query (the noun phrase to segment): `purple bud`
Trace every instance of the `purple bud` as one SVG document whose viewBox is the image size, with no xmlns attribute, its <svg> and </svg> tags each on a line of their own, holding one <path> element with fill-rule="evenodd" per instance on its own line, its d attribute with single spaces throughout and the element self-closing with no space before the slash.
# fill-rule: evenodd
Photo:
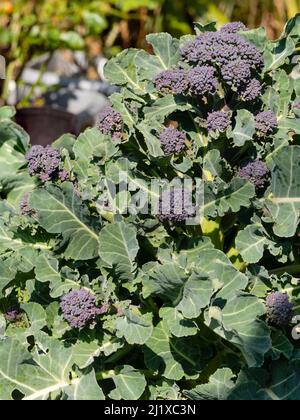
<svg viewBox="0 0 300 420">
<path fill-rule="evenodd" d="M 224 132 L 230 127 L 231 123 L 230 113 L 228 112 L 219 111 L 215 111 L 210 113 L 209 112 L 207 119 L 207 127 L 209 132 L 215 132 L 217 131 Z"/>
<path fill-rule="evenodd" d="M 63 315 L 64 319 L 69 323 L 72 328 L 76 328 L 81 329 L 88 325 L 95 324 L 97 316 L 102 312 L 96 305 L 96 299 L 94 295 L 85 289 L 81 289 L 72 291 L 62 297 L 60 305 Z"/>
<path fill-rule="evenodd" d="M 173 127 L 168 127 L 161 133 L 160 138 L 161 143 L 163 151 L 167 155 L 173 154 L 177 155 L 181 153 L 185 150 L 186 146 L 186 137 L 185 133 L 182 132 L 178 130 Z"/>
<path fill-rule="evenodd" d="M 257 131 L 262 135 L 267 136 L 273 134 L 276 130 L 278 126 L 277 118 L 273 111 L 269 110 L 261 112 L 255 116 L 255 126 Z"/>
<path fill-rule="evenodd" d="M 167 70 L 160 73 L 155 77 L 154 82 L 156 88 L 159 92 L 167 94 L 169 93 L 174 94 L 185 94 L 188 88 L 188 84 L 185 70 Z"/>
<path fill-rule="evenodd" d="M 280 327 L 288 325 L 291 321 L 293 316 L 293 306 L 289 299 L 288 295 L 285 293 L 277 292 L 273 292 L 268 295 L 266 300 L 267 316 L 268 320 L 272 323 Z"/>
<path fill-rule="evenodd" d="M 111 106 L 107 106 L 100 114 L 97 120 L 96 126 L 102 134 L 109 135 L 114 139 L 121 139 L 123 136 L 123 120 L 121 114 L 115 110 Z"/>
</svg>

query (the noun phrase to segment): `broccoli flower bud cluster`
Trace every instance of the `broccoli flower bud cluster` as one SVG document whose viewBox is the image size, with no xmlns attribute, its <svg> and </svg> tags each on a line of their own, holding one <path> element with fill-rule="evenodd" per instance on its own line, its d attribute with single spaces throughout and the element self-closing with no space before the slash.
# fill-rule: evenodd
<svg viewBox="0 0 300 420">
<path fill-rule="evenodd" d="M 162 147 L 163 150 L 166 155 L 170 155 L 173 154 L 177 155 L 181 153 L 185 150 L 186 146 L 186 136 L 183 132 L 178 130 L 173 127 L 167 127 L 160 135 L 160 139 Z"/>
<path fill-rule="evenodd" d="M 215 132 L 217 131 L 224 132 L 230 127 L 231 123 L 230 113 L 228 112 L 219 111 L 215 111 L 210 113 L 209 112 L 207 119 L 207 127 L 209 132 Z"/>
<path fill-rule="evenodd" d="M 103 134 L 112 136 L 113 139 L 121 139 L 123 135 L 123 119 L 121 114 L 110 106 L 108 106 L 99 114 L 96 125 L 100 132 Z"/>
<path fill-rule="evenodd" d="M 236 33 L 239 31 L 247 31 L 248 29 L 244 24 L 244 23 L 238 21 L 236 22 L 231 22 L 223 25 L 220 30 L 221 32 L 232 33 Z"/>
<path fill-rule="evenodd" d="M 62 297 L 60 305 L 64 319 L 68 322 L 71 327 L 81 329 L 96 322 L 96 317 L 101 314 L 101 310 L 96 305 L 96 300 L 95 296 L 85 289 L 81 289 L 72 291 Z"/>
<path fill-rule="evenodd" d="M 22 313 L 21 309 L 15 306 L 10 308 L 5 312 L 4 316 L 7 321 L 11 323 L 18 321 L 21 317 L 22 319 Z"/>
<path fill-rule="evenodd" d="M 247 86 L 249 81 L 251 78 L 251 69 L 249 65 L 246 61 L 240 60 L 235 60 L 237 61 L 232 61 L 226 64 L 221 67 L 221 73 L 224 81 L 230 86 L 239 87 L 243 85 Z"/>
<path fill-rule="evenodd" d="M 262 188 L 265 184 L 268 179 L 269 175 L 269 171 L 265 163 L 259 160 L 254 160 L 256 161 L 251 161 L 245 164 L 238 170 L 237 175 L 237 176 L 246 180 L 250 182 L 257 188 Z"/>
<path fill-rule="evenodd" d="M 266 300 L 267 316 L 268 320 L 272 323 L 278 326 L 282 327 L 287 325 L 291 322 L 293 315 L 293 304 L 289 301 L 289 297 L 286 293 L 278 292 L 273 292 L 268 295 Z"/>
<path fill-rule="evenodd" d="M 215 93 L 218 85 L 218 82 L 215 76 L 215 70 L 212 66 L 205 65 L 201 66 L 197 66 L 189 71 L 181 70 L 170 70 L 164 71 L 157 75 L 154 81 L 157 90 L 161 93 L 166 94 L 170 93 L 175 94 L 179 94 L 200 96 L 204 96 Z"/>
<path fill-rule="evenodd" d="M 237 89 L 237 92 L 240 98 L 245 101 L 252 101 L 256 99 L 261 96 L 262 90 L 262 86 L 259 80 L 255 79 L 251 79 L 249 82 L 243 83 L 240 84 Z"/>
<path fill-rule="evenodd" d="M 297 109 L 300 110 L 300 100 L 296 100 L 294 103 L 293 107 L 295 108 L 293 109 Z"/>
<path fill-rule="evenodd" d="M 276 129 L 278 126 L 277 118 L 273 111 L 269 110 L 261 112 L 255 116 L 255 125 L 256 129 L 261 135 L 266 136 L 273 134 Z"/>
<path fill-rule="evenodd" d="M 179 69 L 177 70 L 167 70 L 160 73 L 155 77 L 154 82 L 156 88 L 159 92 L 167 94 L 169 93 L 176 94 L 183 94 L 187 92 L 188 88 L 188 82 L 186 76 L 186 71 Z"/>
<path fill-rule="evenodd" d="M 20 202 L 20 206 L 19 207 L 20 211 L 20 215 L 25 216 L 32 216 L 34 211 L 30 208 L 29 203 L 29 199 L 30 195 L 29 193 L 25 193 Z"/>
<path fill-rule="evenodd" d="M 236 33 L 239 30 L 245 30 L 244 25 L 238 22 L 223 26 L 220 31 L 214 32 L 206 32 L 200 35 L 194 40 L 187 43 L 181 48 L 181 56 L 190 63 L 199 67 L 207 65 L 212 66 L 220 72 L 224 82 L 236 90 L 243 100 L 249 101 L 255 99 L 260 95 L 261 89 L 259 81 L 254 78 L 254 74 L 261 71 L 263 67 L 263 57 L 259 50 L 247 40 Z"/>
<path fill-rule="evenodd" d="M 204 96 L 208 94 L 213 94 L 217 91 L 218 82 L 215 76 L 215 71 L 213 67 L 205 65 L 203 66 L 198 66 L 191 70 L 188 74 L 189 90 L 190 94 L 198 96 Z"/>
<path fill-rule="evenodd" d="M 241 59 L 248 63 L 250 67 L 256 70 L 261 70 L 263 67 L 263 57 L 259 50 L 247 40 L 235 33 L 229 33 L 223 30 L 224 31 L 210 32 L 205 32 L 197 37 L 195 40 L 189 42 L 182 47 L 181 52 L 182 57 L 188 61 L 200 65 L 208 64 L 215 65 L 223 65 L 233 61 Z"/>
<path fill-rule="evenodd" d="M 182 188 L 175 187 L 164 190 L 161 194 L 159 202 L 159 219 L 162 223 L 167 222 L 176 222 L 181 223 L 185 221 L 189 218 L 195 216 L 195 208 L 192 202 L 192 194 L 188 191 Z"/>
<path fill-rule="evenodd" d="M 26 159 L 28 163 L 28 168 L 30 176 L 38 176 L 43 183 L 52 179 L 56 176 L 61 162 L 61 158 L 60 151 L 48 145 L 49 146 L 44 147 L 40 145 L 34 145 L 29 151 L 26 155 Z"/>
</svg>

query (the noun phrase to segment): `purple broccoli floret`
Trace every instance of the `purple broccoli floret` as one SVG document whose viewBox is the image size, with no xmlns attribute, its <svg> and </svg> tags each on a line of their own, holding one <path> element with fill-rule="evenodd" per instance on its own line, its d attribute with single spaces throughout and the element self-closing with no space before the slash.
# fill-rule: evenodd
<svg viewBox="0 0 300 420">
<path fill-rule="evenodd" d="M 159 92 L 167 94 L 169 93 L 174 94 L 183 94 L 187 92 L 188 86 L 188 82 L 186 76 L 186 71 L 178 69 L 180 70 L 167 70 L 160 73 L 155 77 L 154 82 L 156 88 Z"/>
<path fill-rule="evenodd" d="M 206 64 L 217 65 L 223 65 L 232 61 L 241 60 L 246 61 L 250 68 L 260 71 L 263 67 L 264 63 L 262 55 L 255 45 L 251 44 L 250 42 L 239 35 L 234 33 L 229 33 L 224 30 L 223 31 L 213 32 L 206 32 L 200 35 L 194 40 L 187 43 L 181 48 L 181 54 L 183 58 L 190 62 L 200 65 Z"/>
<path fill-rule="evenodd" d="M 237 176 L 246 180 L 250 182 L 257 188 L 261 188 L 264 186 L 268 179 L 269 175 L 269 170 L 265 164 L 265 163 L 259 160 L 254 160 L 256 161 L 251 161 L 245 164 L 238 170 L 237 175 Z"/>
<path fill-rule="evenodd" d="M 183 132 L 178 130 L 173 127 L 167 127 L 160 135 L 160 139 L 162 147 L 163 150 L 166 155 L 170 155 L 173 154 L 177 155 L 181 153 L 185 150 L 186 146 L 186 136 Z"/>
<path fill-rule="evenodd" d="M 62 297 L 60 305 L 64 319 L 69 323 L 72 328 L 76 328 L 81 329 L 88 325 L 95 324 L 97 316 L 101 313 L 101 309 L 96 306 L 96 300 L 95 296 L 85 289 L 81 289 L 72 291 Z"/>
<path fill-rule="evenodd" d="M 210 113 L 209 112 L 207 119 L 207 127 L 209 132 L 215 132 L 217 131 L 224 132 L 230 127 L 231 123 L 230 113 L 228 112 L 219 111 L 215 111 Z"/>
<path fill-rule="evenodd" d="M 181 223 L 185 221 L 189 218 L 195 216 L 195 208 L 192 202 L 192 194 L 188 191 L 182 188 L 174 187 L 164 190 L 161 194 L 159 202 L 159 220 L 163 223 L 168 221 Z"/>
<path fill-rule="evenodd" d="M 255 116 L 255 125 L 256 129 L 261 135 L 266 136 L 270 135 L 274 133 L 278 126 L 277 118 L 273 111 L 269 110 L 261 112 Z"/>
<path fill-rule="evenodd" d="M 60 180 L 61 181 L 63 182 L 69 180 L 70 176 L 69 172 L 64 169 L 60 171 L 59 172 L 58 176 Z"/>
<path fill-rule="evenodd" d="M 243 24 L 245 23 L 240 22 L 236 21 L 238 22 L 231 22 L 223 25 L 220 30 L 221 32 L 232 33 L 236 33 L 239 31 L 246 31 L 249 29 Z"/>
<path fill-rule="evenodd" d="M 30 195 L 29 193 L 25 193 L 20 202 L 20 207 L 19 205 L 20 210 L 20 214 L 23 216 L 29 216 L 32 214 L 32 210 L 29 205 L 29 199 Z"/>
<path fill-rule="evenodd" d="M 226 64 L 221 67 L 221 74 L 224 80 L 227 84 L 231 86 L 238 87 L 242 85 L 248 84 L 251 79 L 251 70 L 249 65 L 246 61 L 240 60 L 236 60 Z"/>
<path fill-rule="evenodd" d="M 22 318 L 22 313 L 21 309 L 15 306 L 10 308 L 5 312 L 4 316 L 7 321 L 11 323 L 15 322 Z"/>
<path fill-rule="evenodd" d="M 296 100 L 294 103 L 293 108 L 299 110 L 300 110 L 300 100 Z"/>
<path fill-rule="evenodd" d="M 282 327 L 287 325 L 291 322 L 293 315 L 293 304 L 289 301 L 289 297 L 286 293 L 278 292 L 273 292 L 268 295 L 266 300 L 267 316 L 268 320 L 272 323 L 278 326 Z"/>
<path fill-rule="evenodd" d="M 259 80 L 255 79 L 251 79 L 248 83 L 242 84 L 238 87 L 237 92 L 241 99 L 245 101 L 251 101 L 256 99 L 261 96 L 262 90 L 262 86 Z"/>
<path fill-rule="evenodd" d="M 205 96 L 208 94 L 213 94 L 216 92 L 218 84 L 217 80 L 215 76 L 215 72 L 214 68 L 210 66 L 205 65 L 203 66 L 198 66 L 191 70 L 188 74 L 189 90 L 190 94 L 198 96 Z"/>
<path fill-rule="evenodd" d="M 54 178 L 57 174 L 58 169 L 61 162 L 61 157 L 59 149 L 54 148 L 49 145 L 45 147 L 40 145 L 36 145 L 31 147 L 30 151 L 26 154 L 26 158 L 28 165 L 29 175 L 33 176 L 37 175 L 41 181 L 45 182 L 50 180 Z"/>
<path fill-rule="evenodd" d="M 121 114 L 110 106 L 108 106 L 99 114 L 96 125 L 100 132 L 103 134 L 112 136 L 113 139 L 121 139 L 123 136 L 123 119 Z"/>
</svg>

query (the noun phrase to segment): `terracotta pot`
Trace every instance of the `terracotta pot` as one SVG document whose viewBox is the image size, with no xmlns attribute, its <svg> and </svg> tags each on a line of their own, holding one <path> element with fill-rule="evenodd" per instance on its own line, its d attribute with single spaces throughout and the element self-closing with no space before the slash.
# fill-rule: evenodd
<svg viewBox="0 0 300 420">
<path fill-rule="evenodd" d="M 31 144 L 37 144 L 45 146 L 56 140 L 62 135 L 66 133 L 71 133 L 77 135 L 79 134 L 76 129 L 75 121 L 76 117 L 72 114 L 64 110 L 49 108 L 51 107 L 42 107 L 36 108 L 31 107 L 18 110 L 16 116 L 16 122 L 25 129 L 25 130 L 30 136 Z"/>
</svg>

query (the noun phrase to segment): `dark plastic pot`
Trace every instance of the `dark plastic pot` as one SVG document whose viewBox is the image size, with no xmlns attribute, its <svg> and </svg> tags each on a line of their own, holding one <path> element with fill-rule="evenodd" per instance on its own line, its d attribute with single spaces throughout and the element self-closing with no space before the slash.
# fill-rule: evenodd
<svg viewBox="0 0 300 420">
<path fill-rule="evenodd" d="M 24 108 L 17 111 L 16 118 L 16 122 L 25 129 L 25 130 L 30 136 L 31 144 L 37 144 L 45 146 L 56 140 L 62 135 L 66 133 L 79 134 L 76 129 L 75 121 L 76 117 L 72 114 L 64 110 L 55 109 L 48 107 L 33 108 Z"/>
</svg>

